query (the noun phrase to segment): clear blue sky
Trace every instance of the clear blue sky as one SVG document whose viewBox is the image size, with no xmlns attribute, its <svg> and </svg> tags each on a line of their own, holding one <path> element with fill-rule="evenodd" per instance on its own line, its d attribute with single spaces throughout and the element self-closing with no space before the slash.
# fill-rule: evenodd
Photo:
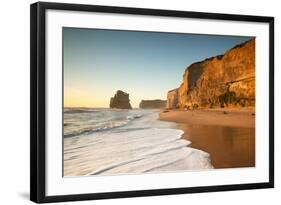
<svg viewBox="0 0 281 205">
<path fill-rule="evenodd" d="M 110 98 L 114 95 L 117 90 L 122 90 L 129 93 L 132 106 L 137 108 L 141 99 L 165 99 L 168 90 L 178 87 L 182 81 L 182 76 L 186 67 L 191 64 L 209 57 L 222 54 L 232 47 L 238 44 L 250 39 L 250 37 L 184 34 L 151 32 L 138 32 L 90 29 L 68 28 L 63 28 L 63 35 L 64 67 L 64 95 L 65 106 L 108 107 Z"/>
</svg>

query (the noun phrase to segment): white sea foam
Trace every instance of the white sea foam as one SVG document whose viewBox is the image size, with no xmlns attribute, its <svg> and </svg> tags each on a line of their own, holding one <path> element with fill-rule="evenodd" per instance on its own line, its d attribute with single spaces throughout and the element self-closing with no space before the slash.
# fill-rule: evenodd
<svg viewBox="0 0 281 205">
<path fill-rule="evenodd" d="M 95 132 L 113 129 L 115 128 L 124 126 L 136 119 L 140 118 L 144 115 L 151 112 L 146 110 L 131 110 L 109 109 L 101 108 L 97 109 L 89 108 L 64 108 L 64 137 L 71 137 L 79 135 L 88 134 Z"/>
<path fill-rule="evenodd" d="M 175 124 L 157 120 L 158 116 L 157 112 L 145 111 L 143 115 L 137 114 L 142 117 L 136 117 L 125 126 L 100 132 L 95 132 L 91 134 L 72 137 L 64 138 L 64 176 L 100 175 L 153 172 L 208 169 L 212 168 L 208 153 L 192 148 L 186 146 L 192 143 L 181 138 L 184 131 L 173 128 Z"/>
</svg>

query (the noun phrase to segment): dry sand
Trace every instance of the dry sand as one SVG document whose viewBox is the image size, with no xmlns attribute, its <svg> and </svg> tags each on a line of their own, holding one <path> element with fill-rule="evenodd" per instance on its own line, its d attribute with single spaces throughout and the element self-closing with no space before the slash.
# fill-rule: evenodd
<svg viewBox="0 0 281 205">
<path fill-rule="evenodd" d="M 190 146 L 208 152 L 211 156 L 212 165 L 216 168 L 255 167 L 255 119 L 254 108 L 230 109 L 223 108 L 225 109 L 209 109 L 188 111 L 178 110 L 160 111 L 160 120 L 170 121 L 178 123 L 179 128 L 185 132 L 183 138 L 191 141 L 192 142 Z"/>
</svg>

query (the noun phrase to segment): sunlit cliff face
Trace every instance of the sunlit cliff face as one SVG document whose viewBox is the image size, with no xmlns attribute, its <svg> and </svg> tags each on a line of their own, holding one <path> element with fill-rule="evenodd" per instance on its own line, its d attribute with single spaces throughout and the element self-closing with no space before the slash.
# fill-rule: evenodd
<svg viewBox="0 0 281 205">
<path fill-rule="evenodd" d="M 175 98 L 175 92 L 171 93 L 168 92 L 167 99 L 169 103 L 168 107 L 173 108 L 185 108 L 192 109 L 202 107 L 244 107 L 255 106 L 255 39 L 252 39 L 242 44 L 240 44 L 229 50 L 223 55 L 210 58 L 190 65 L 185 71 L 183 77 L 183 82 L 177 90 L 177 95 Z M 174 99 L 178 101 L 174 103 Z"/>
</svg>

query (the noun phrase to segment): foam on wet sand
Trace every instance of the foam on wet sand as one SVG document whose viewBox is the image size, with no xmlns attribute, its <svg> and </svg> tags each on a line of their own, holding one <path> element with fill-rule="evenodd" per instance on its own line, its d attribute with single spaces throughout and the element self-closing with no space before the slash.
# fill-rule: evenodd
<svg viewBox="0 0 281 205">
<path fill-rule="evenodd" d="M 135 174 L 151 172 L 159 172 L 168 171 L 166 172 L 185 170 L 193 170 L 210 169 L 214 167 L 211 164 L 209 154 L 200 150 L 186 146 L 192 142 L 182 139 L 183 131 L 175 128 L 168 128 L 174 126 L 173 123 L 157 121 L 158 116 L 158 112 L 154 111 L 149 113 L 146 110 L 146 114 L 140 118 L 137 118 L 126 126 L 100 132 L 96 132 L 88 135 L 82 135 L 64 138 L 64 176 L 78 176 L 101 175 L 130 174 Z"/>
</svg>

